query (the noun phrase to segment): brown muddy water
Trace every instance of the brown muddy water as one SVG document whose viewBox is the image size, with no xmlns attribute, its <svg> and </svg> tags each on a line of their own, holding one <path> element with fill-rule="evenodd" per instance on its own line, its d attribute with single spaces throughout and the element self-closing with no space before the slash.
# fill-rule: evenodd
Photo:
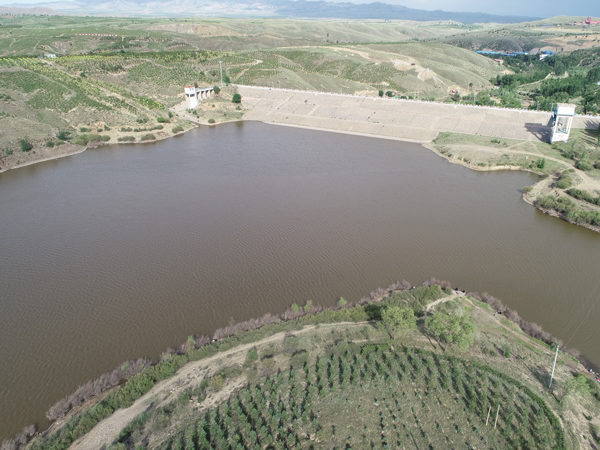
<svg viewBox="0 0 600 450">
<path fill-rule="evenodd" d="M 0 182 L 0 439 L 13 434 L 29 423 L 42 420 L 47 407 L 85 382 L 133 357 L 156 357 L 169 346 L 181 344 L 190 333 L 210 334 L 215 328 L 270 312 L 280 312 L 293 302 L 331 305 L 341 296 L 354 301 L 376 288 L 404 278 L 416 284 L 433 276 L 465 289 L 489 292 L 600 364 L 600 308 L 594 308 L 599 292 L 600 235 L 543 214 L 521 200 L 520 188 L 537 180 L 533 175 L 517 172 L 479 173 L 448 163 L 417 144 L 252 123 L 238 123 L 194 130 L 181 137 L 147 145 L 104 147 L 71 157 L 3 173 Z"/>
</svg>

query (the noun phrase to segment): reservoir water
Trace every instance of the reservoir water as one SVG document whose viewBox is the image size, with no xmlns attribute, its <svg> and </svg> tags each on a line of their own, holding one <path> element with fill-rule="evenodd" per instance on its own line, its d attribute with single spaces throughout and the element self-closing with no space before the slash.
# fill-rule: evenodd
<svg viewBox="0 0 600 450">
<path fill-rule="evenodd" d="M 599 292 L 600 235 L 543 214 L 521 200 L 521 187 L 533 183 L 537 177 L 521 172 L 480 173 L 450 164 L 417 144 L 252 123 L 237 123 L 193 130 L 181 137 L 146 145 L 104 147 L 70 157 L 0 174 L 0 440 L 21 430 L 27 423 L 41 422 L 48 407 L 84 382 L 110 370 L 125 360 L 144 356 L 157 358 L 167 347 L 182 344 L 190 334 L 211 334 L 215 328 L 270 312 L 280 312 L 294 302 L 331 305 L 341 296 L 354 301 L 376 288 L 404 278 L 415 284 L 433 276 L 468 290 L 490 292 L 519 313 L 580 350 L 595 363 L 600 363 L 600 308 L 595 308 Z"/>
</svg>

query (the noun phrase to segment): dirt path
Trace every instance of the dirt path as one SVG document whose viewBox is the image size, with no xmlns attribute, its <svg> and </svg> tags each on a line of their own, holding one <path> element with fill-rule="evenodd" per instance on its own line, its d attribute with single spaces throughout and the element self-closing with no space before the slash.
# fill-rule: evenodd
<svg viewBox="0 0 600 450">
<path fill-rule="evenodd" d="M 454 294 L 437 300 L 427 305 L 426 311 L 424 312 L 428 313 L 431 310 L 437 305 L 441 303 L 444 303 L 448 301 L 453 300 L 460 297 L 465 297 L 466 295 L 465 293 L 453 291 L 455 292 Z"/>
<path fill-rule="evenodd" d="M 178 397 L 183 390 L 188 387 L 187 383 L 191 378 L 200 382 L 206 375 L 210 376 L 221 364 L 225 362 L 229 365 L 243 362 L 248 351 L 254 347 L 261 347 L 271 343 L 282 341 L 288 332 L 281 332 L 255 342 L 238 346 L 232 349 L 201 360 L 189 363 L 183 367 L 172 377 L 156 384 L 152 389 L 139 399 L 129 408 L 117 410 L 114 414 L 98 423 L 91 431 L 76 441 L 70 446 L 70 450 L 96 450 L 110 445 L 118 435 L 122 428 L 151 406 L 155 407 L 169 402 Z M 208 398 L 201 404 L 196 404 L 198 408 L 203 409 L 219 401 L 236 389 L 245 384 L 244 379 L 237 379 L 215 395 Z M 341 322 L 333 324 L 322 324 L 321 328 L 327 327 L 354 326 L 364 326 L 368 322 Z M 306 333 L 316 328 L 313 324 L 293 333 L 298 334 Z"/>
</svg>

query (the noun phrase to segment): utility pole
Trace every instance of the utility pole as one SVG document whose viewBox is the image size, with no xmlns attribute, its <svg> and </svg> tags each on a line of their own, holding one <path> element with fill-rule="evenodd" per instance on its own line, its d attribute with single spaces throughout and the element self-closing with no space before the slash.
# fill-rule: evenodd
<svg viewBox="0 0 600 450">
<path fill-rule="evenodd" d="M 498 405 L 497 413 L 496 416 L 494 428 L 496 428 L 498 416 L 499 410 L 500 405 Z"/>
<path fill-rule="evenodd" d="M 222 68 L 222 61 L 219 61 L 220 67 L 220 72 L 221 88 L 223 85 Z"/>
<path fill-rule="evenodd" d="M 488 424 L 489 418 L 491 410 L 491 405 L 489 408 L 487 417 L 486 422 L 486 427 Z"/>
<path fill-rule="evenodd" d="M 557 358 L 558 353 L 558 349 L 559 347 L 557 343 L 556 347 L 556 351 L 553 366 L 552 372 L 549 385 L 549 388 L 551 388 L 553 377 L 553 376 L 555 369 Z"/>
</svg>

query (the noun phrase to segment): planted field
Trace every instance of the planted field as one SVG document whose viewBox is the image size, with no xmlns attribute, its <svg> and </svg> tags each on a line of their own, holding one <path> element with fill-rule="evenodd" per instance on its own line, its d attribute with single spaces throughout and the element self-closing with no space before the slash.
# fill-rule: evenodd
<svg viewBox="0 0 600 450">
<path fill-rule="evenodd" d="M 272 373 L 223 399 L 220 405 L 198 412 L 195 400 L 202 401 L 206 392 L 219 390 L 227 376 L 225 372 L 204 381 L 200 388 L 183 393 L 178 401 L 140 417 L 121 432 L 118 441 L 131 449 L 141 442 L 149 443 L 152 448 L 218 449 L 303 448 L 413 448 L 443 449 L 458 448 L 561 448 L 564 444 L 563 432 L 556 418 L 541 399 L 515 381 L 488 367 L 411 348 L 394 349 L 387 345 L 363 345 L 340 342 L 329 347 L 325 355 L 315 357 L 305 349 L 296 349 L 297 338 L 290 334 L 283 345 L 294 351 L 289 370 Z M 248 359 L 261 358 L 260 367 L 264 371 L 273 355 L 253 353 Z M 229 378 L 239 377 L 243 373 L 229 370 Z M 490 407 L 492 411 L 487 427 L 486 422 Z M 495 416 L 500 405 L 497 423 Z M 254 370 L 247 362 L 248 371 Z"/>
</svg>

